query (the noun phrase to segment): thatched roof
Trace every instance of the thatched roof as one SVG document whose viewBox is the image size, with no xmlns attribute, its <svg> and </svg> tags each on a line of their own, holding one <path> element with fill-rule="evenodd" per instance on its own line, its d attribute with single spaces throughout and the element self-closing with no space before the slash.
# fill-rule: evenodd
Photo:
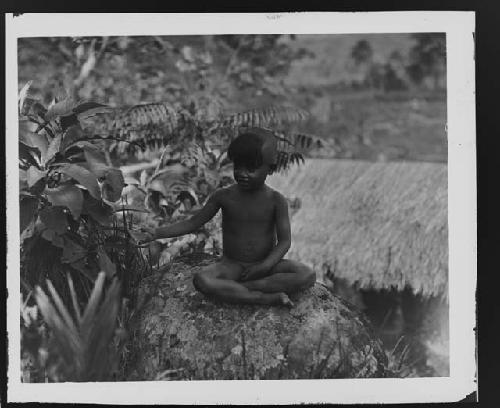
<svg viewBox="0 0 500 408">
<path fill-rule="evenodd" d="M 324 263 L 335 265 L 335 275 L 361 287 L 378 289 L 394 287 L 401 289 L 408 284 L 415 291 L 427 296 L 436 295 L 447 297 L 448 283 L 447 173 L 446 164 L 424 163 L 375 163 L 355 161 L 310 159 L 303 166 L 291 168 L 287 174 L 277 174 L 268 178 L 268 183 L 288 197 L 300 197 L 303 206 L 292 217 L 292 245 L 288 256 L 314 266 L 319 271 Z"/>
</svg>

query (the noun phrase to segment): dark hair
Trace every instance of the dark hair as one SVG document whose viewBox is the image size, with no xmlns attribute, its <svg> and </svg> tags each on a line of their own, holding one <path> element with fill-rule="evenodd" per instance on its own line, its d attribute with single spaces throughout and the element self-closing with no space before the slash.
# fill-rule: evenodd
<svg viewBox="0 0 500 408">
<path fill-rule="evenodd" d="M 261 137 L 253 133 L 243 133 L 233 140 L 229 146 L 228 151 L 228 158 L 236 165 L 242 165 L 251 168 L 260 167 L 263 163 L 262 151 L 263 141 Z"/>
</svg>

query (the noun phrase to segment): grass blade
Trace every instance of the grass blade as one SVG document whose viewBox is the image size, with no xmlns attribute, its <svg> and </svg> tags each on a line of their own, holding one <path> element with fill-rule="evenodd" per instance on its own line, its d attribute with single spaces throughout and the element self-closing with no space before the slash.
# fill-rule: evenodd
<svg viewBox="0 0 500 408">
<path fill-rule="evenodd" d="M 78 331 L 76 326 L 68 311 L 59 295 L 52 284 L 48 279 L 46 282 L 49 290 L 54 300 L 55 305 L 58 310 L 60 315 L 64 321 L 67 327 L 72 331 L 76 333 Z"/>
<path fill-rule="evenodd" d="M 78 307 L 78 302 L 76 294 L 71 276 L 68 273 L 67 277 L 68 281 L 68 285 L 70 290 L 72 302 L 76 317 L 78 325 L 80 325 L 81 321 L 81 314 L 79 306 Z"/>
<path fill-rule="evenodd" d="M 100 271 L 95 283 L 87 305 L 82 318 L 80 328 L 83 339 L 87 342 L 91 331 L 91 327 L 94 322 L 95 317 L 101 297 L 103 289 L 105 278 L 105 272 Z"/>
</svg>

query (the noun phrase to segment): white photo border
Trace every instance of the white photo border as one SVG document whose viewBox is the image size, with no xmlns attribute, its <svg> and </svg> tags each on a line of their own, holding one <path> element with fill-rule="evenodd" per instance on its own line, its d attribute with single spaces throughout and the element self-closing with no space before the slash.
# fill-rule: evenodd
<svg viewBox="0 0 500 408">
<path fill-rule="evenodd" d="M 9 295 L 7 301 L 8 358 L 8 402 L 55 402 L 133 404 L 283 404 L 308 403 L 392 403 L 458 401 L 476 390 L 475 301 L 477 267 L 475 93 L 474 42 L 475 16 L 474 12 L 411 11 L 407 12 L 366 12 L 348 13 L 340 12 L 180 14 L 24 14 L 18 17 L 6 13 L 6 175 L 7 197 L 7 286 Z M 147 35 L 232 34 L 282 33 L 294 34 L 409 33 L 416 32 L 445 32 L 447 49 L 448 175 L 449 267 L 450 343 L 450 376 L 445 378 L 296 380 L 262 381 L 205 381 L 141 382 L 33 384 L 21 383 L 20 354 L 20 297 L 19 258 L 18 145 L 17 96 L 18 90 L 17 39 L 21 37 Z"/>
</svg>

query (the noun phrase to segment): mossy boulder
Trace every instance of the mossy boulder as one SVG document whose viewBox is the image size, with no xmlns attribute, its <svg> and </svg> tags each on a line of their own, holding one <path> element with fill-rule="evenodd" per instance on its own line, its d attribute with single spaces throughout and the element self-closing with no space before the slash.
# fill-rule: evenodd
<svg viewBox="0 0 500 408">
<path fill-rule="evenodd" d="M 273 379 L 380 377 L 385 375 L 386 358 L 379 340 L 375 338 L 362 314 L 318 283 L 310 289 L 292 297 L 295 304 L 293 308 L 246 305 L 234 305 L 224 304 L 207 298 L 195 290 L 192 283 L 192 273 L 215 259 L 189 256 L 184 258 L 143 280 L 139 289 L 138 304 L 144 304 L 135 329 L 132 368 L 129 380 L 154 380 L 169 378 L 183 380 Z"/>
</svg>

